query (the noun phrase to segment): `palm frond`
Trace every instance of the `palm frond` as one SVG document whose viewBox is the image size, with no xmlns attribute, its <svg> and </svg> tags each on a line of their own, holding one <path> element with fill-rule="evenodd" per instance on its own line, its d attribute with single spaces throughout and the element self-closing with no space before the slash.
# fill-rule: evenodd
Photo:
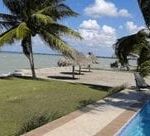
<svg viewBox="0 0 150 136">
<path fill-rule="evenodd" d="M 66 35 L 71 36 L 75 38 L 82 39 L 82 37 L 81 37 L 79 32 L 75 31 L 72 29 L 63 25 L 57 23 L 53 23 L 53 24 L 48 25 L 47 29 L 50 31 L 56 32 L 57 33 Z"/>
<path fill-rule="evenodd" d="M 17 21 L 17 16 L 12 15 L 3 13 L 0 13 L 0 19 L 4 20 L 5 21 Z"/>
<path fill-rule="evenodd" d="M 74 49 L 71 48 L 71 46 L 70 48 L 68 44 L 55 35 L 51 35 L 53 34 L 46 32 L 48 31 L 42 31 L 40 35 L 44 41 L 45 41 L 49 44 L 47 45 L 54 50 L 56 50 L 60 52 L 64 55 L 69 57 L 74 58 L 73 52 L 74 54 Z"/>
<path fill-rule="evenodd" d="M 137 41 L 138 39 L 137 40 L 137 35 L 135 34 L 127 36 L 121 38 L 117 40 L 117 42 L 113 45 L 115 50 L 116 54 L 117 55 L 122 52 L 123 52 L 126 53 L 124 52 L 128 53 L 132 50 L 133 46 Z"/>
<path fill-rule="evenodd" d="M 16 35 L 17 27 L 14 27 L 9 30 L 5 32 L 0 35 L 0 46 L 2 46 L 7 43 L 10 44 L 12 44 L 15 40 L 17 38 Z"/>
<path fill-rule="evenodd" d="M 146 41 L 146 37 L 149 37 L 149 34 L 146 29 L 143 29 L 141 30 L 135 34 L 123 37 L 119 39 L 118 40 L 114 45 L 113 45 L 116 50 L 118 49 L 119 51 L 122 47 L 122 49 L 126 48 L 128 51 L 127 52 L 132 50 L 134 45 L 137 44 L 142 43 Z"/>
<path fill-rule="evenodd" d="M 17 28 L 16 35 L 18 39 L 23 39 L 29 35 L 31 35 L 31 30 L 28 28 L 26 23 L 24 22 L 20 23 L 20 24 Z"/>
<path fill-rule="evenodd" d="M 140 53 L 140 51 L 145 45 L 147 43 L 145 38 L 146 34 L 142 29 L 141 31 L 140 31 L 137 33 L 132 35 L 126 36 L 122 38 L 118 39 L 118 41 L 113 45 L 115 50 L 115 53 L 119 60 L 121 64 L 127 63 L 128 61 L 127 57 L 131 54 L 129 53 Z"/>
<path fill-rule="evenodd" d="M 3 2 L 8 9 L 9 9 L 12 14 L 13 12 L 13 14 L 18 16 L 19 15 L 20 16 L 23 12 L 24 8 L 25 10 L 24 0 L 3 0 Z"/>
<path fill-rule="evenodd" d="M 59 6 L 58 4 L 58 11 L 61 12 L 62 12 L 62 14 L 69 16 L 75 16 L 75 17 L 79 15 L 78 13 L 74 12 L 71 8 L 64 4 L 60 4 Z"/>
<path fill-rule="evenodd" d="M 149 9 L 150 5 L 150 1 L 148 0 L 138 0 L 139 6 L 141 10 L 145 21 L 148 28 L 150 27 L 150 7 Z"/>
<path fill-rule="evenodd" d="M 35 4 L 37 9 L 39 10 L 49 6 L 57 5 L 62 3 L 66 0 L 33 0 Z"/>
<path fill-rule="evenodd" d="M 44 14 L 50 16 L 56 20 L 56 19 L 60 19 L 66 17 L 68 17 L 77 16 L 78 14 L 72 10 L 67 6 L 63 4 L 58 5 L 45 7 L 41 10 L 36 13 L 39 13 Z"/>
<path fill-rule="evenodd" d="M 36 23 L 37 26 L 39 24 L 42 25 L 44 24 L 45 25 L 49 24 L 54 23 L 54 20 L 49 16 L 43 14 L 37 13 L 35 14 L 33 14 L 32 17 L 33 22 L 37 22 Z M 36 21 L 34 21 L 34 20 L 35 20 Z"/>
<path fill-rule="evenodd" d="M 0 29 L 4 29 L 2 28 L 6 29 L 6 30 L 11 28 L 19 24 L 17 23 L 19 22 L 13 21 L 0 21 Z"/>
</svg>

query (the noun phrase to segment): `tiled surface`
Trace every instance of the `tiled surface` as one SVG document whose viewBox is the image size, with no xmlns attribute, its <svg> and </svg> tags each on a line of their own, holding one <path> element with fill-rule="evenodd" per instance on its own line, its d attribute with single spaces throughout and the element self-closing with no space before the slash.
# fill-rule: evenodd
<svg viewBox="0 0 150 136">
<path fill-rule="evenodd" d="M 140 102 L 142 103 L 137 103 L 136 106 L 138 108 L 134 109 L 136 108 L 132 108 L 130 109 L 125 111 L 115 119 L 109 124 L 105 127 L 99 132 L 94 136 L 111 136 L 115 135 L 118 131 L 119 130 L 124 126 L 124 123 L 125 125 L 130 118 L 131 120 L 131 116 L 132 118 L 134 114 L 135 116 L 135 114 L 139 109 L 140 108 L 141 108 L 144 103 L 145 102 Z M 135 106 L 135 105 L 136 104 L 132 105 Z"/>
</svg>

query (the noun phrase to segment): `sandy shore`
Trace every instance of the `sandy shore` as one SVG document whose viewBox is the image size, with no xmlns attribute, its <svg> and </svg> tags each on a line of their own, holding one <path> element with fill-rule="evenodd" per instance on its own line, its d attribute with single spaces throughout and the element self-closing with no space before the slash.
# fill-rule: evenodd
<svg viewBox="0 0 150 136">
<path fill-rule="evenodd" d="M 129 72 L 112 71 L 100 70 L 92 70 L 92 72 L 88 72 L 88 70 L 86 69 L 81 70 L 83 71 L 81 75 L 78 75 L 78 73 L 75 77 L 78 79 L 74 80 L 72 78 L 72 73 L 71 75 L 72 69 L 72 67 L 50 67 L 52 68 L 48 68 L 36 69 L 36 73 L 39 78 L 43 78 L 56 80 L 67 81 L 67 82 L 80 83 L 93 84 L 97 85 L 112 86 L 110 87 L 118 86 L 123 84 L 127 84 L 129 86 L 135 86 L 135 82 L 133 73 Z M 26 76 L 31 76 L 31 71 L 28 69 L 21 69 L 23 70 L 19 70 L 19 73 Z M 150 78 L 147 78 L 146 80 L 150 85 Z M 79 69 L 77 68 L 76 68 L 77 70 Z"/>
</svg>

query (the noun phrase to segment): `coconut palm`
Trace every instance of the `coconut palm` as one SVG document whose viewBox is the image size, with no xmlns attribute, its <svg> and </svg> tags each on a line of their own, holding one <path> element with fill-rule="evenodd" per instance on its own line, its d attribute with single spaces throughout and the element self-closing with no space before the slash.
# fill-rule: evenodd
<svg viewBox="0 0 150 136">
<path fill-rule="evenodd" d="M 135 53 L 141 56 L 142 56 L 142 53 L 144 53 L 146 48 L 149 52 L 150 46 L 150 41 L 149 43 L 150 33 L 149 29 L 150 27 L 150 1 L 148 0 L 138 0 L 138 2 L 139 6 L 144 18 L 146 25 L 148 29 L 145 29 L 141 30 L 135 34 L 123 37 L 123 38 L 118 39 L 118 40 L 114 45 L 115 53 L 117 57 L 118 57 L 120 62 L 122 66 L 124 66 L 128 65 L 128 61 L 127 57 L 131 54 L 129 53 Z M 139 63 L 143 62 L 143 59 L 139 58 Z"/>
<path fill-rule="evenodd" d="M 131 35 L 118 39 L 118 41 L 113 45 L 115 50 L 115 53 L 119 60 L 119 62 L 120 62 L 122 66 L 128 66 L 128 59 L 127 57 L 131 55 L 133 53 L 139 55 L 140 55 L 142 48 L 148 45 L 148 43 L 146 39 L 148 38 L 150 33 L 149 30 L 145 29 L 141 30 L 135 34 Z"/>
<path fill-rule="evenodd" d="M 21 45 L 23 49 L 23 53 L 25 54 L 28 59 L 30 63 L 32 73 L 32 77 L 36 79 L 36 76 L 34 68 L 34 61 L 32 47 L 32 37 L 39 35 L 39 37 L 45 41 L 50 48 L 60 51 L 63 54 L 70 57 L 73 57 L 72 53 L 74 50 L 61 38 L 63 35 L 67 35 L 82 39 L 78 32 L 75 31 L 70 28 L 58 23 L 58 21 L 66 17 L 77 16 L 78 14 L 72 10 L 67 6 L 64 3 L 65 0 L 3 0 L 4 5 L 8 8 L 10 14 L 0 13 L 0 27 L 2 31 L 2 33 L 0 36 L 0 46 L 2 46 L 7 43 L 10 44 L 15 42 L 15 40 L 21 40 Z"/>
</svg>

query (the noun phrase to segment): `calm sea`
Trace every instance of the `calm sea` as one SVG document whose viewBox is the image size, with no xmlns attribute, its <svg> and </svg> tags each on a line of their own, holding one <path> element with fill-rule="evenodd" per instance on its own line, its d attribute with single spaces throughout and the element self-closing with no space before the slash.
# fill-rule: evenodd
<svg viewBox="0 0 150 136">
<path fill-rule="evenodd" d="M 27 58 L 22 54 L 14 53 L 2 53 L 1 51 L 0 56 L 0 73 L 5 73 L 12 72 L 18 69 L 30 68 Z M 38 68 L 45 68 L 58 66 L 57 65 L 58 60 L 62 57 L 61 56 L 53 55 L 44 55 L 36 54 L 34 55 L 35 67 Z M 98 58 L 99 64 L 92 66 L 96 68 L 106 69 L 110 69 L 110 63 L 114 62 L 115 60 L 116 59 L 104 58 Z"/>
</svg>

